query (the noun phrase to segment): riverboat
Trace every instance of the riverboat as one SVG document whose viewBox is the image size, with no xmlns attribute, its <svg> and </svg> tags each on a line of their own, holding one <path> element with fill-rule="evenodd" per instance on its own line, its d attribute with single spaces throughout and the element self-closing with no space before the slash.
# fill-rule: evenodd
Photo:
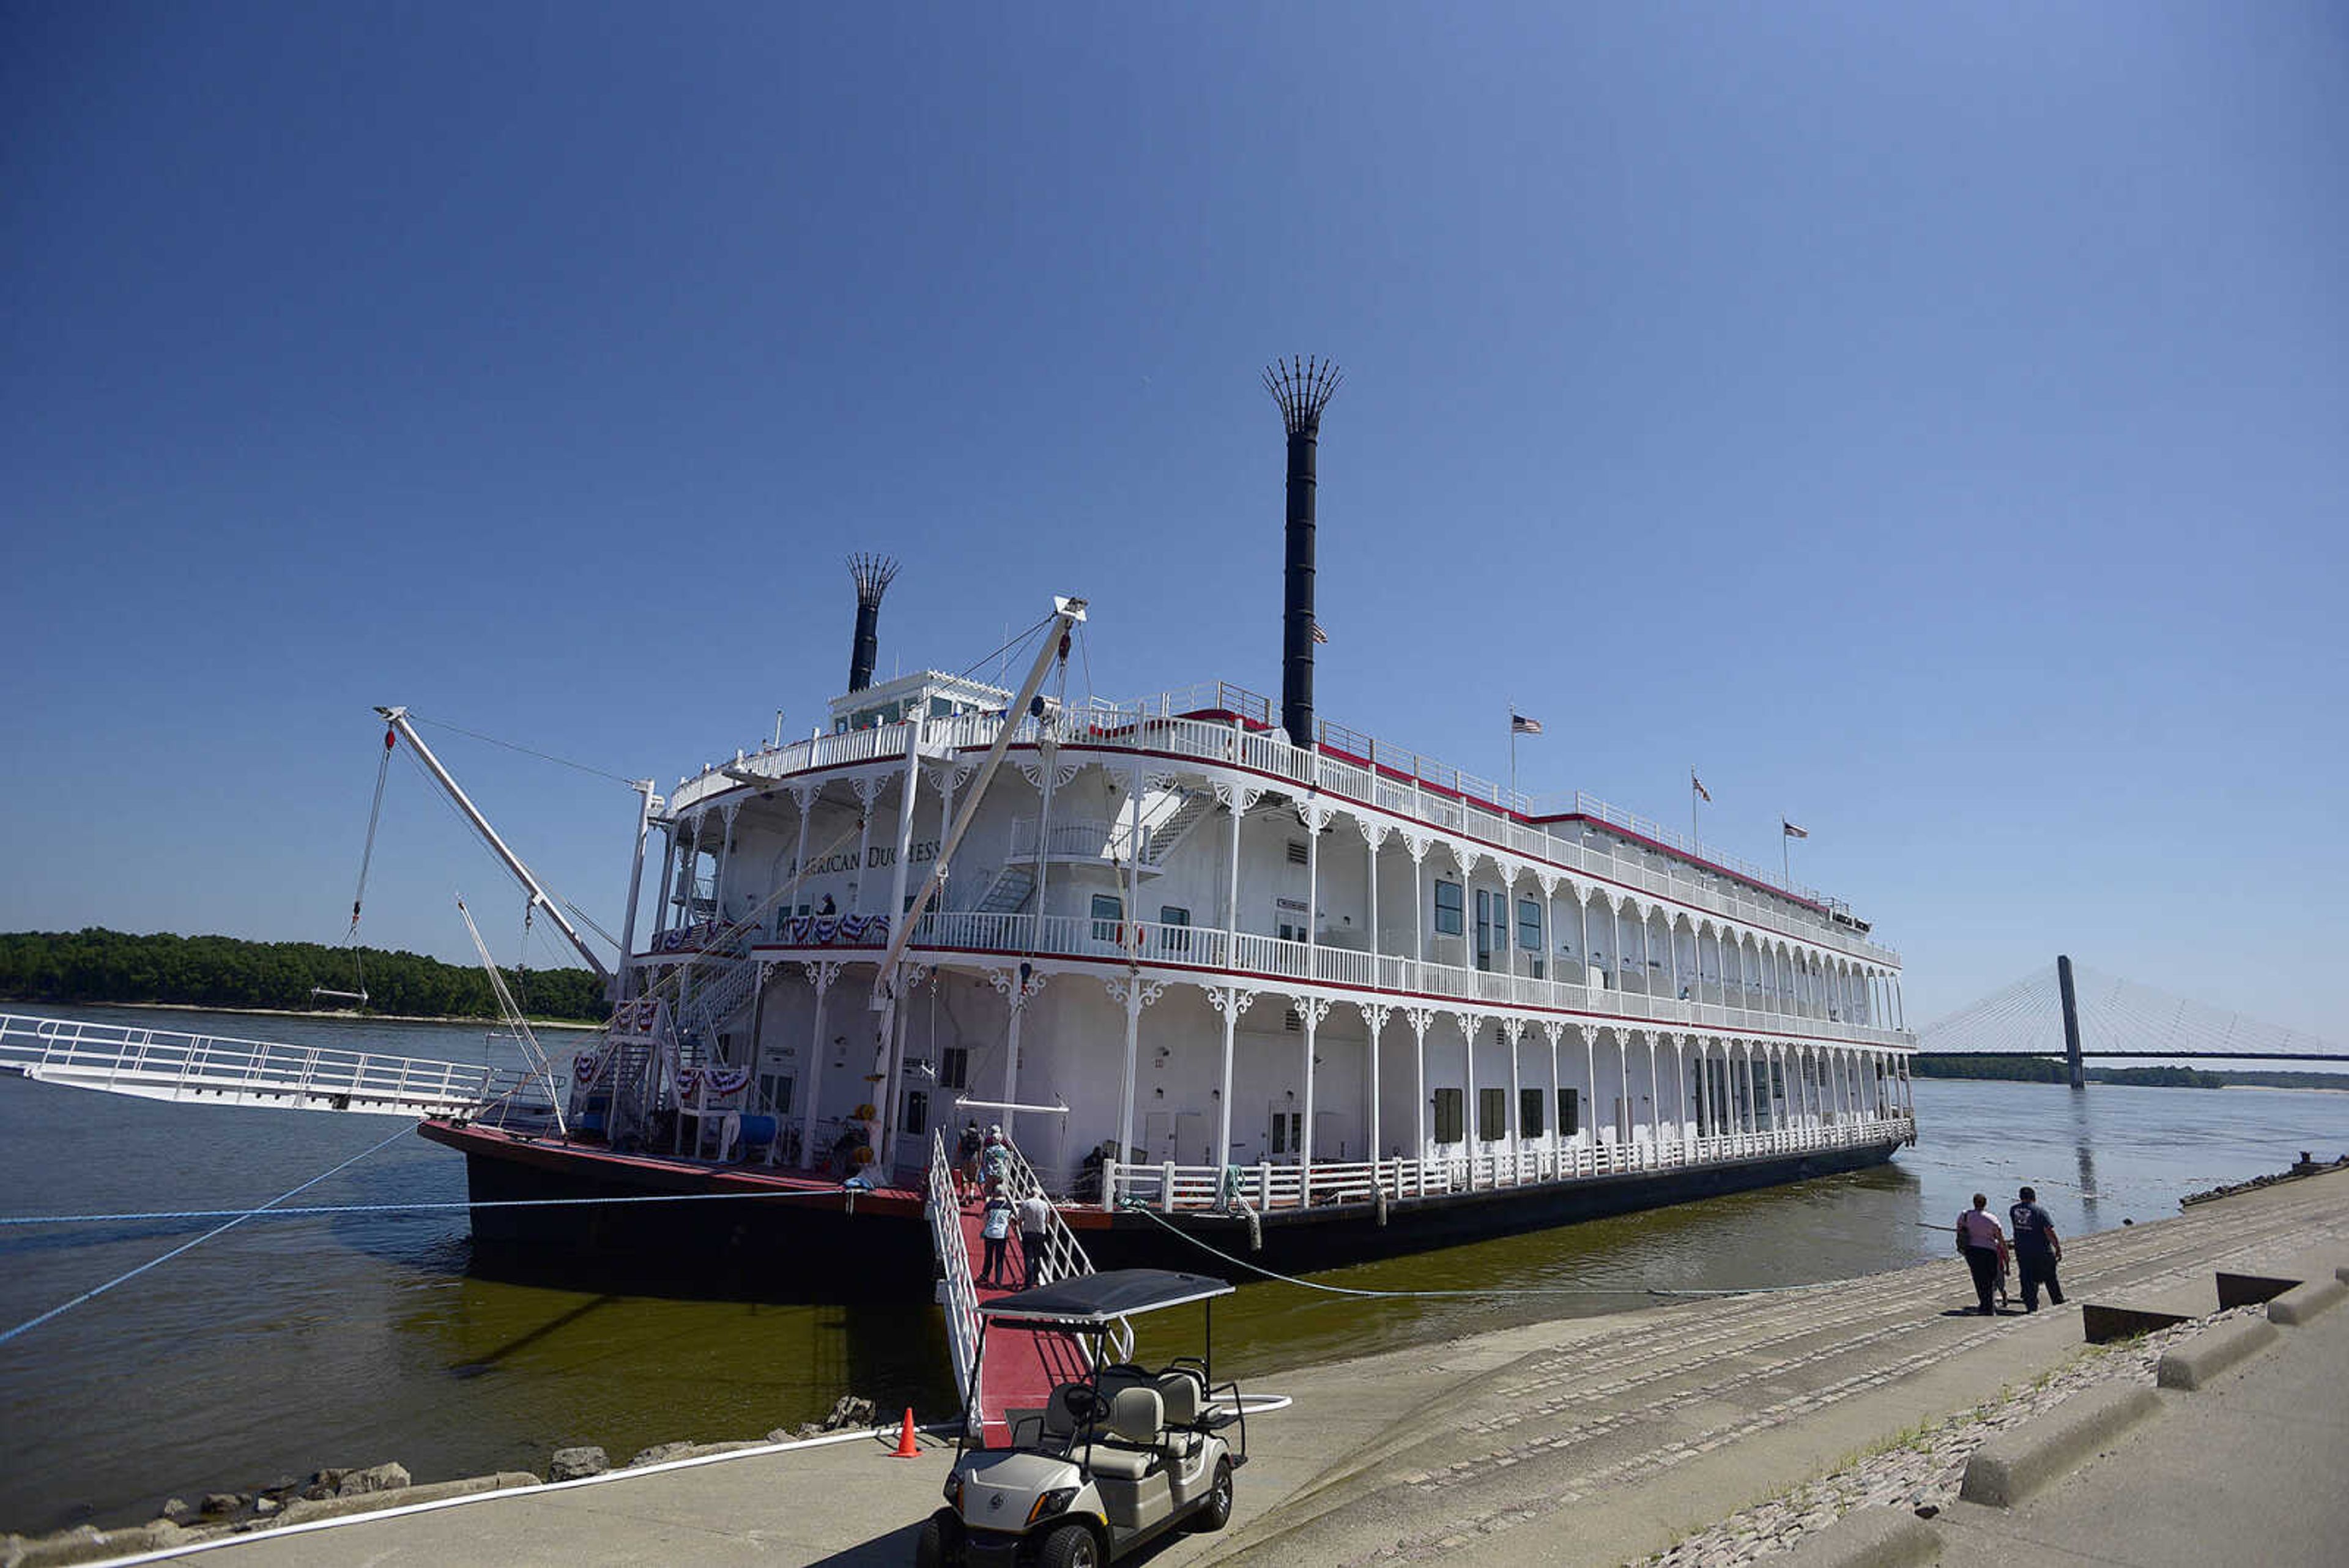
<svg viewBox="0 0 2349 1568">
<path fill-rule="evenodd" d="M 1001 1126 L 1097 1264 L 1214 1267 L 1203 1246 L 1281 1271 L 1520 1231 L 1881 1163 L 1915 1135 L 1899 959 L 1847 906 L 1586 795 L 1537 800 L 1314 713 L 1314 503 L 1319 424 L 1333 378 L 1308 363 L 1269 376 L 1289 437 L 1281 702 L 1220 680 L 1119 703 L 1059 691 L 1081 603 L 1058 600 L 1023 691 L 928 670 L 874 683 L 879 606 L 895 566 L 859 556 L 849 680 L 822 732 L 701 769 L 661 798 L 646 785 L 612 1026 L 574 1062 L 564 1127 L 502 1127 L 484 1114 L 429 1119 L 424 1135 L 466 1153 L 473 1199 L 757 1192 L 773 1202 L 478 1209 L 477 1239 L 641 1258 L 648 1249 L 785 1271 L 797 1290 L 830 1294 L 808 1260 L 852 1256 L 858 1283 L 926 1272 L 924 1175 L 968 1123 Z M 657 891 L 642 943 L 637 893 L 657 846 Z"/>
</svg>

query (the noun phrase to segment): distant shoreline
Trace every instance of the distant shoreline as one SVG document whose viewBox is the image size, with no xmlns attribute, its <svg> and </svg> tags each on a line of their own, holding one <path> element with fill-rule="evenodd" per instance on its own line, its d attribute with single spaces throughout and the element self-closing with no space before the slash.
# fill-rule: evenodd
<svg viewBox="0 0 2349 1568">
<path fill-rule="evenodd" d="M 473 1015 L 418 1015 L 316 1010 L 228 1007 L 177 1002 L 87 1000 L 57 1002 L 38 999 L 0 998 L 10 1007 L 118 1008 L 202 1013 L 214 1015 L 320 1019 L 363 1023 L 504 1025 L 500 1018 Z M 527 1020 L 533 1030 L 553 1029 L 595 1032 L 603 1029 L 604 1024 L 573 1020 L 532 1019 Z"/>
</svg>

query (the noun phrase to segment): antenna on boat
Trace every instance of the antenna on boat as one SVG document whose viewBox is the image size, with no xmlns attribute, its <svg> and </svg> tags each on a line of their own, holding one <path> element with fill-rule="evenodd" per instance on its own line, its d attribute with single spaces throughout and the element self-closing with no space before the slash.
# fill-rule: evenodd
<svg viewBox="0 0 2349 1568">
<path fill-rule="evenodd" d="M 847 561 L 857 593 L 857 610 L 847 691 L 862 691 L 870 686 L 877 656 L 877 615 L 882 597 L 900 567 L 893 558 L 864 553 L 851 554 Z"/>
<path fill-rule="evenodd" d="M 1282 706 L 1282 724 L 1292 745 L 1309 748 L 1315 744 L 1313 712 L 1314 645 L 1324 639 L 1315 617 L 1315 553 L 1318 431 L 1322 411 L 1343 378 L 1334 362 L 1311 357 L 1293 358 L 1285 363 L 1278 360 L 1264 372 L 1263 383 L 1283 413 L 1288 441 Z"/>
</svg>

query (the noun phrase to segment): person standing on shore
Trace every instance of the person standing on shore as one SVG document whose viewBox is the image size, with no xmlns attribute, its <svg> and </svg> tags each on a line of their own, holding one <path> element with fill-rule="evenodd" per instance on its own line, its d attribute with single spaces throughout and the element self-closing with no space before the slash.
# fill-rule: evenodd
<svg viewBox="0 0 2349 1568">
<path fill-rule="evenodd" d="M 1982 1316 L 1994 1315 L 1993 1295 L 2000 1273 L 2000 1255 L 2006 1240 L 1998 1221 L 1986 1212 L 1987 1196 L 1978 1192 L 1972 1196 L 1972 1208 L 1960 1215 L 1956 1228 L 1957 1247 L 1969 1266 L 1979 1302 L 1979 1310 Z"/>
<path fill-rule="evenodd" d="M 2018 1200 L 2009 1208 L 2013 1243 L 2020 1277 L 2025 1313 L 2036 1312 L 2040 1287 L 2044 1283 L 2052 1305 L 2063 1305 L 2064 1299 L 2056 1277 L 2056 1265 L 2062 1255 L 2060 1239 L 2046 1210 L 2037 1203 L 2033 1187 L 2021 1187 Z"/>
</svg>

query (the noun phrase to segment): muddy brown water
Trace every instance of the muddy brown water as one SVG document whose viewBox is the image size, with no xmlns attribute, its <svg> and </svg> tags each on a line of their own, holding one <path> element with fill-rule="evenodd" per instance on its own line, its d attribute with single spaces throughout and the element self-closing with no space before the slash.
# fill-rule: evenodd
<svg viewBox="0 0 2349 1568">
<path fill-rule="evenodd" d="M 544 1466 L 553 1448 L 595 1442 L 620 1459 L 658 1441 L 746 1438 L 820 1417 L 843 1391 L 934 1417 L 954 1406 L 937 1310 L 925 1302 L 853 1308 L 687 1300 L 535 1287 L 476 1276 L 462 1210 L 253 1220 L 0 1346 L 0 1528 L 33 1531 L 150 1518 L 165 1497 L 248 1489 L 318 1468 L 399 1460 L 420 1480 Z M 2199 1091 L 1920 1081 L 1920 1144 L 1883 1168 L 1317 1274 L 1323 1282 L 1381 1291 L 1475 1290 L 1526 1293 L 1370 1300 L 1253 1281 L 1216 1310 L 1216 1370 L 1274 1386 L 1283 1368 L 1550 1317 L 1650 1305 L 1653 1291 L 1722 1290 L 1834 1280 L 1948 1254 L 1948 1226 L 1976 1189 L 2003 1202 L 2025 1180 L 2071 1232 L 2168 1217 L 2183 1193 L 2282 1168 L 2303 1148 L 2327 1158 L 2349 1149 L 2349 1094 Z M 385 1118 L 157 1104 L 0 1078 L 0 1217 L 248 1206 L 266 1199 L 400 1131 Z M 98 1225 L 0 1227 L 0 1333 L 200 1235 L 218 1221 L 145 1220 Z M 474 1062 L 495 1051 L 481 1027 L 18 1007 L 11 1009 Z M 465 1196 L 461 1159 L 403 1135 L 296 1200 L 329 1204 L 459 1201 Z M 1185 1310 L 1144 1331 L 1152 1358 L 1195 1348 L 1197 1317 Z M 855 1270 L 858 1257 L 809 1258 L 810 1268 Z M 1240 1275 L 1203 1254 L 1200 1272 Z M 1953 1260 L 1952 1300 L 1966 1293 Z"/>
</svg>

